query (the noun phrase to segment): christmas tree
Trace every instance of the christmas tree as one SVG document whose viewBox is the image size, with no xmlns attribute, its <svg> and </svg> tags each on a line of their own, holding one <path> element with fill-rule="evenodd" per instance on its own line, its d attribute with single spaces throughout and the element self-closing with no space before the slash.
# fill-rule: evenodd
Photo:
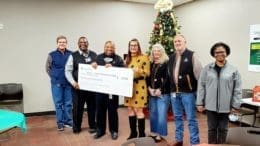
<svg viewBox="0 0 260 146">
<path fill-rule="evenodd" d="M 175 51 L 174 45 L 173 43 L 173 39 L 176 34 L 180 33 L 180 26 L 178 25 L 177 18 L 174 14 L 173 5 L 173 4 L 172 0 L 158 0 L 158 1 L 155 5 L 155 9 L 158 10 L 158 14 L 156 19 L 154 22 L 154 27 L 152 32 L 151 35 L 149 43 L 150 45 L 148 53 L 149 55 L 154 44 L 159 43 L 164 47 L 167 54 L 169 55 Z M 167 118 L 169 122 L 170 121 L 174 120 L 173 113 L 171 110 L 171 108 L 169 108 L 168 110 L 168 114 Z M 149 114 L 148 111 L 144 110 L 146 118 L 147 116 L 148 118 Z"/>
<path fill-rule="evenodd" d="M 166 52 L 168 55 L 174 52 L 175 51 L 173 43 L 173 39 L 176 34 L 180 33 L 180 27 L 177 22 L 177 18 L 174 14 L 173 8 L 172 8 L 169 10 L 165 10 L 160 8 L 160 12 L 159 10 L 156 20 L 154 22 L 154 27 L 152 32 L 151 35 L 149 43 L 150 45 L 148 54 L 151 50 L 153 45 L 157 43 L 160 43 L 164 47 Z"/>
</svg>

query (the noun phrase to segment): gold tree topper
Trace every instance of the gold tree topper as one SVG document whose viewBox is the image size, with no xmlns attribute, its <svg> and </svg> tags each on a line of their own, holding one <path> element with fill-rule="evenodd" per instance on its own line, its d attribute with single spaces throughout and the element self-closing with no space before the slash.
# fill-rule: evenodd
<svg viewBox="0 0 260 146">
<path fill-rule="evenodd" d="M 160 11 L 163 12 L 168 11 L 166 10 L 171 10 L 173 6 L 173 4 L 172 0 L 158 0 L 154 7 L 155 9 Z"/>
</svg>

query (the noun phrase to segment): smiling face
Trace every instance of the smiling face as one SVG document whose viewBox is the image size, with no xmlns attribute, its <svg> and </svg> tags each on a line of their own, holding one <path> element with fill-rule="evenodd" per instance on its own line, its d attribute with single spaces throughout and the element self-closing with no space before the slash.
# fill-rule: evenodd
<svg viewBox="0 0 260 146">
<path fill-rule="evenodd" d="M 111 41 L 109 41 L 105 43 L 104 49 L 104 53 L 109 56 L 113 55 L 115 51 L 115 46 L 113 42 Z"/>
<path fill-rule="evenodd" d="M 214 58 L 215 58 L 217 62 L 224 62 L 227 56 L 227 54 L 226 49 L 221 46 L 217 47 L 214 51 Z"/>
<path fill-rule="evenodd" d="M 58 39 L 57 42 L 57 47 L 59 51 L 65 51 L 65 50 L 67 47 L 67 40 L 64 38 L 60 38 L 62 39 Z"/>
<path fill-rule="evenodd" d="M 133 54 L 137 54 L 139 51 L 139 46 L 137 41 L 131 41 L 129 47 L 130 53 Z"/>
<path fill-rule="evenodd" d="M 161 58 L 162 54 L 161 50 L 159 49 L 161 48 L 155 47 L 152 52 L 153 56 L 153 60 L 156 61 L 154 60 L 159 60 Z"/>
<path fill-rule="evenodd" d="M 181 35 L 176 35 L 174 38 L 173 43 L 174 41 L 174 46 L 176 50 L 176 51 L 180 53 L 184 51 L 186 47 L 186 42 L 185 38 Z"/>
<path fill-rule="evenodd" d="M 89 46 L 88 41 L 85 37 L 81 37 L 78 41 L 78 46 L 81 51 L 86 52 L 88 49 L 88 44 Z"/>
</svg>

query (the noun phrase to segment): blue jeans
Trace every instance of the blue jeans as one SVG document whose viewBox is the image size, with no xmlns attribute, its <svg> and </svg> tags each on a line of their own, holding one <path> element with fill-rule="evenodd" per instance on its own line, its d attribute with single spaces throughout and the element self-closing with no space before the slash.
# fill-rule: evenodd
<svg viewBox="0 0 260 146">
<path fill-rule="evenodd" d="M 196 117 L 196 108 L 195 104 L 196 100 L 196 96 L 195 93 L 176 93 L 176 95 L 173 94 L 171 95 L 172 109 L 174 113 L 176 129 L 175 132 L 175 138 L 177 142 L 183 141 L 183 133 L 184 129 L 183 122 L 183 111 L 185 111 L 187 118 L 190 135 L 190 141 L 191 145 L 200 144 L 199 135 L 198 123 Z"/>
<path fill-rule="evenodd" d="M 51 85 L 53 99 L 55 106 L 56 114 L 56 118 L 58 126 L 64 126 L 64 124 L 73 126 L 72 117 L 72 90 L 70 85 L 54 84 Z"/>
<path fill-rule="evenodd" d="M 165 94 L 160 97 L 150 96 L 149 100 L 149 104 L 150 122 L 151 132 L 159 134 L 163 136 L 166 136 L 167 134 L 167 113 L 169 105 L 170 99 L 170 94 Z"/>
</svg>

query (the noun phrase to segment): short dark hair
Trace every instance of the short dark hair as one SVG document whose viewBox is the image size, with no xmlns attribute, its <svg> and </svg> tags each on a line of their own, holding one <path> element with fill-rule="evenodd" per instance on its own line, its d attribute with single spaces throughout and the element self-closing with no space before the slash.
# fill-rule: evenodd
<svg viewBox="0 0 260 146">
<path fill-rule="evenodd" d="M 214 53 L 217 48 L 219 47 L 223 47 L 225 49 L 227 56 L 230 54 L 230 47 L 226 44 L 222 42 L 217 42 L 219 43 L 215 43 L 211 48 L 210 53 L 212 57 L 214 57 Z"/>
</svg>

